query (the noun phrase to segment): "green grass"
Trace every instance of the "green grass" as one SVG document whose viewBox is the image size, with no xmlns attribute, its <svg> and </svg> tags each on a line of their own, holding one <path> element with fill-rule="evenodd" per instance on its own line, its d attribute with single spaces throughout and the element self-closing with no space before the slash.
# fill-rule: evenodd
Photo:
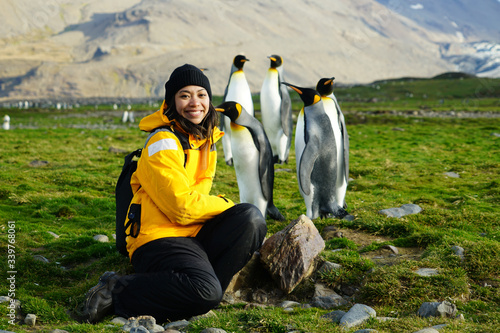
<svg viewBox="0 0 500 333">
<path fill-rule="evenodd" d="M 410 332 L 440 323 L 449 324 L 442 332 L 489 332 L 500 325 L 500 160 L 500 139 L 491 133 L 500 133 L 499 119 L 456 119 L 368 116 L 362 120 L 347 112 L 346 119 L 350 136 L 350 181 L 346 199 L 349 212 L 357 218 L 352 221 L 326 219 L 313 221 L 319 230 L 330 225 L 388 237 L 388 241 L 363 247 L 349 239 L 329 240 L 321 257 L 345 267 L 339 272 L 326 273 L 314 278 L 333 287 L 352 284 L 361 288 L 356 300 L 373 307 L 378 315 L 397 318 L 387 322 L 370 321 L 361 327 L 376 329 L 380 332 Z M 130 274 L 131 268 L 127 259 L 117 253 L 112 238 L 114 231 L 114 188 L 125 155 L 108 152 L 110 147 L 131 151 L 142 145 L 146 136 L 134 126 L 123 126 L 118 118 L 105 111 L 92 112 L 77 110 L 62 112 L 43 110 L 9 110 L 13 125 L 23 123 L 37 128 L 20 128 L 1 132 L 2 150 L 0 157 L 0 211 L 2 215 L 0 230 L 0 279 L 7 281 L 8 221 L 15 221 L 16 297 L 21 301 L 24 312 L 37 314 L 37 331 L 46 333 L 57 327 L 72 332 L 118 332 L 118 328 L 105 327 L 109 322 L 96 325 L 80 325 L 70 316 L 83 300 L 85 293 L 106 269 Z M 295 330 L 306 332 L 341 332 L 338 327 L 321 318 L 329 310 L 296 308 L 292 313 L 279 308 L 248 308 L 238 304 L 221 306 L 215 317 L 201 319 L 189 325 L 189 332 L 199 332 L 206 327 L 218 327 L 230 332 L 285 332 Z M 269 235 L 281 230 L 292 220 L 305 213 L 305 205 L 299 193 L 295 171 L 295 157 L 293 150 L 288 164 L 276 166 L 274 201 L 285 217 L 285 222 L 268 221 Z M 405 260 L 391 266 L 379 266 L 361 255 L 380 248 L 382 244 L 391 244 L 401 248 L 419 247 L 425 252 L 420 260 Z M 449 319 L 422 319 L 414 315 L 423 301 L 453 301 L 466 320 L 462 322 Z M 223 193 L 238 202 L 238 193 L 234 170 L 224 164 L 220 148 L 218 165 L 213 194 Z M 422 213 L 398 219 L 385 217 L 377 212 L 381 209 L 400 206 L 407 203 L 419 204 L 423 209 Z M 22 325 L 9 326 L 6 305 L 0 305 L 0 329 L 25 332 L 34 331 Z M 413 271 L 424 267 L 437 268 L 441 274 L 431 277 L 418 277 Z M 454 244 L 465 248 L 465 257 L 462 261 L 450 250 Z M 99 244 L 92 237 L 97 234 L 107 235 L 112 242 Z M 9 294 L 8 283 L 1 283 L 0 296 Z M 299 291 L 288 297 L 307 303 Z M 35 160 L 48 162 L 45 166 L 34 167 L 29 164 Z M 449 171 L 457 172 L 461 178 L 449 178 L 443 174 Z M 44 263 L 36 259 L 37 254 L 51 261 Z M 485 97 L 498 100 L 498 93 Z M 368 93 L 360 92 L 365 100 Z"/>
</svg>

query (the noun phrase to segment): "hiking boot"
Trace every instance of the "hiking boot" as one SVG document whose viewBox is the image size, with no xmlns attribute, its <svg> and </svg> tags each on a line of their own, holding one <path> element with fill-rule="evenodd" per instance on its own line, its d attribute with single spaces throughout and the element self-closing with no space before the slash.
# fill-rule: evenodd
<svg viewBox="0 0 500 333">
<path fill-rule="evenodd" d="M 83 321 L 93 324 L 102 320 L 105 316 L 110 314 L 113 312 L 112 291 L 118 277 L 115 272 L 105 272 L 99 279 L 99 283 L 87 292 L 83 312 Z"/>
</svg>

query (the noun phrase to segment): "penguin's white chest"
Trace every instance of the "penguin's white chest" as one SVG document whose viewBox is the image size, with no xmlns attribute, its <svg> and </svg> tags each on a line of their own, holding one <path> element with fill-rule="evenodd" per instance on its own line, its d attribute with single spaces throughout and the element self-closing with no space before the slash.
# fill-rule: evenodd
<svg viewBox="0 0 500 333">
<path fill-rule="evenodd" d="M 232 132 L 231 139 L 231 145 L 233 153 L 233 158 L 241 202 L 247 202 L 255 204 L 260 210 L 265 212 L 267 206 L 267 202 L 263 197 L 259 172 L 259 168 L 260 154 L 254 143 L 251 133 L 244 127 L 231 123 L 231 128 Z"/>
<path fill-rule="evenodd" d="M 237 102 L 242 105 L 249 114 L 254 115 L 253 103 L 250 89 L 245 75 L 243 71 L 237 71 L 232 74 L 229 84 L 225 101 L 233 101 Z"/>
<path fill-rule="evenodd" d="M 262 121 L 267 134 L 269 129 L 274 132 L 281 128 L 281 98 L 279 90 L 279 82 L 278 75 L 277 71 L 268 71 L 268 72 L 262 86 L 261 91 L 260 99 L 261 103 L 262 115 Z"/>
</svg>

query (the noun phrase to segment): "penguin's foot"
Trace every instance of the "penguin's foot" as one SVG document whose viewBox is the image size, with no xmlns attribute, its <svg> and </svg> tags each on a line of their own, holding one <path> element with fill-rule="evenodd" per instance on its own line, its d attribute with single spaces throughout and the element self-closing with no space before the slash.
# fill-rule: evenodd
<svg viewBox="0 0 500 333">
<path fill-rule="evenodd" d="M 350 214 L 343 208 L 341 207 L 337 207 L 339 208 L 334 212 L 333 213 L 331 212 L 321 211 L 320 216 L 322 219 L 327 218 L 336 218 L 341 219 Z"/>
<path fill-rule="evenodd" d="M 229 166 L 233 166 L 233 159 L 231 158 L 228 160 L 226 160 L 226 164 Z"/>
</svg>

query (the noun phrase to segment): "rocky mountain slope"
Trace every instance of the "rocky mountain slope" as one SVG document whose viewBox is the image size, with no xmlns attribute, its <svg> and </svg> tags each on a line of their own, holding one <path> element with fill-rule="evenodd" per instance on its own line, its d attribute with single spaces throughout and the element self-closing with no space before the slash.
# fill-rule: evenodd
<svg viewBox="0 0 500 333">
<path fill-rule="evenodd" d="M 473 47 L 459 48 L 465 42 L 477 42 L 477 36 L 461 34 L 443 29 L 431 29 L 420 22 L 397 11 L 393 0 L 386 4 L 371 0 L 340 0 L 333 2 L 314 0 L 279 0 L 271 2 L 235 0 L 48 0 L 0 0 L 1 9 L 0 20 L 6 23 L 0 26 L 0 100 L 103 97 L 142 98 L 163 96 L 163 83 L 175 67 L 188 62 L 206 69 L 215 94 L 223 95 L 233 57 L 241 52 L 251 60 L 244 67 L 252 91 L 258 92 L 270 63 L 266 56 L 279 53 L 284 59 L 284 67 L 287 81 L 298 85 L 314 86 L 319 78 L 335 76 L 339 83 L 366 83 L 374 80 L 404 76 L 425 77 L 459 69 L 466 59 L 455 57 L 467 52 L 477 53 Z M 491 10 L 500 10 L 499 4 Z"/>
</svg>

